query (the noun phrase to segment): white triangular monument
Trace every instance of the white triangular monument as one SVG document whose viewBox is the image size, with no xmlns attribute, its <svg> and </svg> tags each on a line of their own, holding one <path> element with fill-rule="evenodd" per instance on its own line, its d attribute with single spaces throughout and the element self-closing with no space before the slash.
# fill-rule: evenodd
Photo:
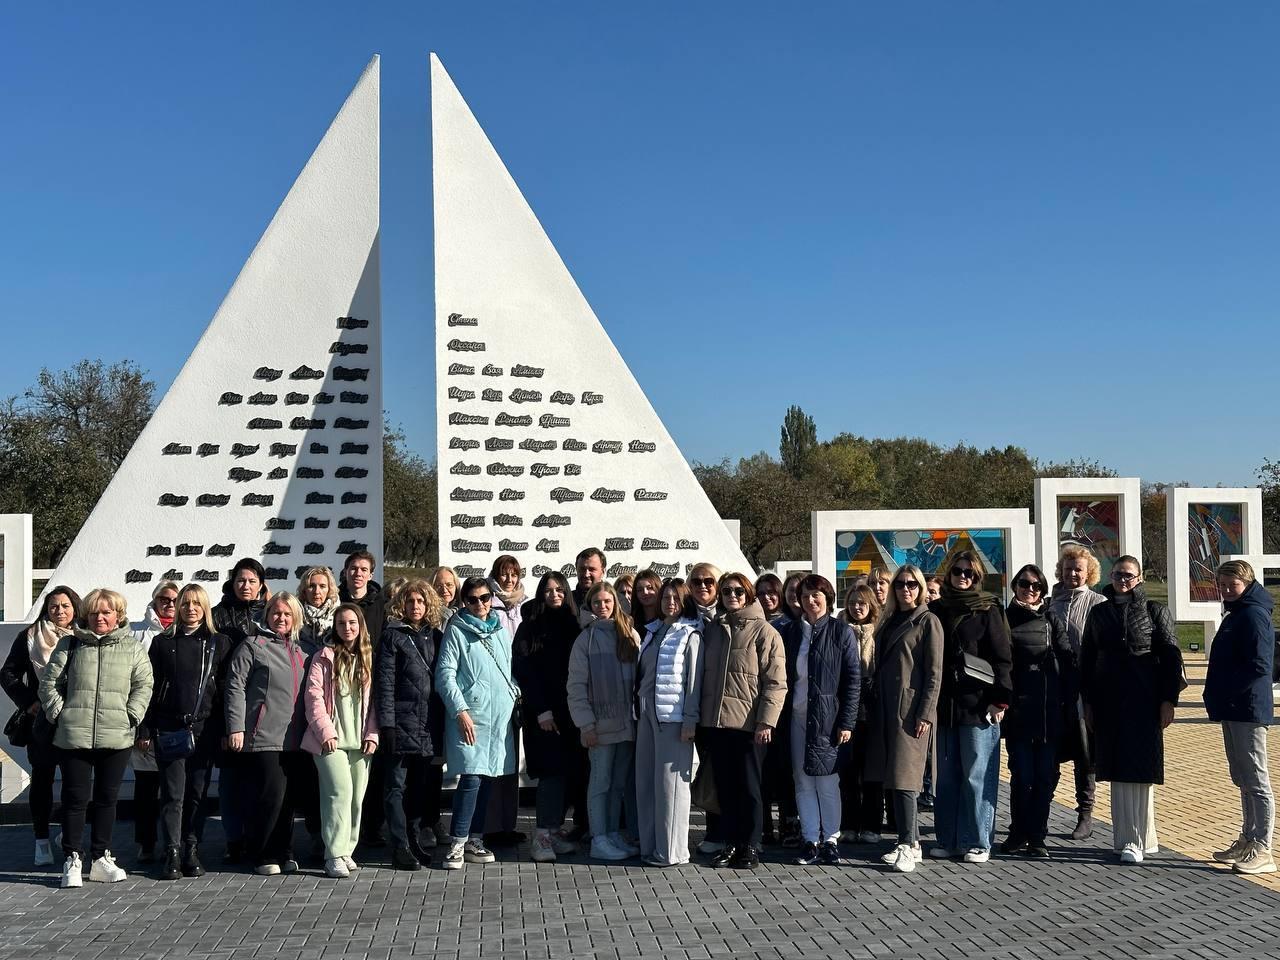
<svg viewBox="0 0 1280 960">
<path fill-rule="evenodd" d="M 652 566 L 664 575 L 684 575 L 694 561 L 709 560 L 724 569 L 750 573 L 751 568 L 573 279 L 500 158 L 435 55 L 431 67 L 436 308 L 437 420 L 441 561 L 466 574 L 485 573 L 494 555 L 507 552 L 519 558 L 531 582 L 549 569 L 572 571 L 576 552 L 590 545 L 605 550 L 610 577 Z"/>
<path fill-rule="evenodd" d="M 204 333 L 49 581 L 85 592 L 97 586 L 124 587 L 131 618 L 140 619 L 154 587 L 160 580 L 203 581 L 215 604 L 230 567 L 238 557 L 253 556 L 264 562 L 272 591 L 294 590 L 299 570 L 318 563 L 338 567 L 346 551 L 365 545 L 378 557 L 382 550 L 382 419 L 379 266 L 379 61 L 373 58 L 272 219 Z"/>
</svg>

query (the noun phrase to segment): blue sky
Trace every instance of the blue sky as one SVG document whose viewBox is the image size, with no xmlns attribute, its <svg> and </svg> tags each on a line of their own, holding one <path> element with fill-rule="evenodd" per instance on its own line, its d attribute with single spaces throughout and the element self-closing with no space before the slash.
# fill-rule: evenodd
<svg viewBox="0 0 1280 960">
<path fill-rule="evenodd" d="M 131 357 L 167 387 L 370 55 L 383 54 L 383 281 L 387 410 L 423 454 L 434 455 L 428 50 L 437 51 L 627 361 L 688 458 L 706 461 L 775 449 L 784 408 L 797 402 L 817 419 L 821 437 L 840 431 L 1024 447 L 1042 459 L 1090 458 L 1148 480 L 1247 485 L 1264 457 L 1280 455 L 1276 388 L 1280 123 L 1280 7 L 1267 3 L 584 3 L 429 3 L 7 4 L 0 12 L 0 211 L 0 287 L 5 293 L 5 394 L 21 391 L 44 365 Z"/>
</svg>

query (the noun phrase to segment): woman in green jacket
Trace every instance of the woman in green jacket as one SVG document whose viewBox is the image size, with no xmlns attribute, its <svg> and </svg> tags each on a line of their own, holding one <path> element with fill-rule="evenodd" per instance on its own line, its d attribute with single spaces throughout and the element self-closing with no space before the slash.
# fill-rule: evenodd
<svg viewBox="0 0 1280 960">
<path fill-rule="evenodd" d="M 65 858 L 61 887 L 66 888 L 82 886 L 83 830 L 88 812 L 91 826 L 91 881 L 116 882 L 127 878 L 109 851 L 120 784 L 152 693 L 153 675 L 148 656 L 130 629 L 124 596 L 102 587 L 85 596 L 80 616 L 85 628 L 59 640 L 40 683 L 40 698 L 49 722 L 58 724 L 53 742 L 62 752 L 62 842 Z"/>
</svg>

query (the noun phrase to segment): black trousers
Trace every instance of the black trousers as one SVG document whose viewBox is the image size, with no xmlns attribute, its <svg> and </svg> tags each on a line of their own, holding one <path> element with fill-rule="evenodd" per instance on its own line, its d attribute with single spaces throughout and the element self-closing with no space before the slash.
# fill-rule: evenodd
<svg viewBox="0 0 1280 960">
<path fill-rule="evenodd" d="M 764 822 L 767 829 L 772 831 L 774 827 L 772 808 L 776 802 L 778 809 L 778 834 L 784 833 L 787 821 L 798 819 L 794 780 L 791 768 L 790 745 L 783 742 L 786 734 L 780 728 L 774 731 L 772 742 L 766 747 L 764 763 L 764 774 L 762 786 L 764 806 Z"/>
<path fill-rule="evenodd" d="M 248 854 L 259 864 L 281 864 L 294 858 L 292 845 L 294 811 L 290 803 L 289 778 L 291 771 L 297 778 L 298 751 L 246 752 L 238 772 L 243 778 L 242 783 L 251 800 L 244 826 L 244 837 Z M 301 757 L 315 766 L 308 754 Z"/>
<path fill-rule="evenodd" d="M 913 845 L 919 842 L 917 796 L 916 791 L 892 790 L 888 791 L 890 806 L 894 813 L 899 844 Z"/>
<path fill-rule="evenodd" d="M 39 840 L 48 840 L 54 803 L 54 785 L 58 763 L 57 751 L 50 746 L 32 744 L 28 749 L 28 757 L 31 769 L 29 791 L 29 804 L 35 838 Z"/>
<path fill-rule="evenodd" d="M 134 840 L 140 846 L 146 848 L 154 847 L 158 837 L 158 824 L 160 808 L 160 788 L 161 776 L 158 771 L 140 770 L 135 768 L 134 775 L 133 809 L 134 815 Z"/>
<path fill-rule="evenodd" d="M 160 784 L 160 814 L 162 838 L 166 847 L 202 841 L 207 811 L 206 799 L 213 759 L 209 752 L 197 749 L 190 757 L 171 761 L 158 761 Z"/>
<path fill-rule="evenodd" d="M 763 802 L 762 789 L 764 746 L 755 745 L 754 732 L 707 727 L 705 736 L 712 764 L 712 770 L 721 809 L 719 819 L 723 842 L 735 847 L 760 847 L 763 827 Z"/>
<path fill-rule="evenodd" d="M 420 820 L 424 825 L 434 825 L 434 821 L 426 819 L 426 798 L 430 758 L 411 754 L 398 755 L 379 753 L 382 759 L 383 813 L 389 838 L 394 848 L 416 850 Z"/>
<path fill-rule="evenodd" d="M 388 766 L 394 763 L 396 758 L 381 746 L 376 753 L 369 769 L 369 777 L 362 805 L 360 831 L 360 843 L 367 844 L 376 841 L 382 829 L 384 822 L 385 771 Z"/>
<path fill-rule="evenodd" d="M 109 850 L 123 774 L 129 763 L 131 747 L 118 750 L 61 750 L 60 763 L 63 773 L 62 800 L 62 845 L 65 856 L 76 852 L 83 857 L 83 835 L 87 815 L 91 830 L 91 857 L 96 860 Z"/>
</svg>

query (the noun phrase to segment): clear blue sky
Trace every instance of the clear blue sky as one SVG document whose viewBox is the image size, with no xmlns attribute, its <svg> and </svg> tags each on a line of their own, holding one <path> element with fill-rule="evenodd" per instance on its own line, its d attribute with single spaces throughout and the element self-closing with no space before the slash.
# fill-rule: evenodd
<svg viewBox="0 0 1280 960">
<path fill-rule="evenodd" d="M 1280 455 L 1277 379 L 1280 195 L 1280 7 L 1272 3 L 583 3 L 426 3 L 6 4 L 0 14 L 0 288 L 4 294 L 4 395 L 26 387 L 42 365 L 132 357 L 166 388 L 370 55 L 383 54 L 383 269 L 387 408 L 420 452 L 433 456 L 432 300 L 427 51 L 437 50 L 600 317 L 687 456 L 704 461 L 776 449 L 782 412 L 796 402 L 817 418 L 820 434 L 922 435 L 940 443 L 1019 444 L 1041 459 L 1095 458 L 1129 476 L 1208 485 L 1250 483 L 1263 457 Z"/>
</svg>

